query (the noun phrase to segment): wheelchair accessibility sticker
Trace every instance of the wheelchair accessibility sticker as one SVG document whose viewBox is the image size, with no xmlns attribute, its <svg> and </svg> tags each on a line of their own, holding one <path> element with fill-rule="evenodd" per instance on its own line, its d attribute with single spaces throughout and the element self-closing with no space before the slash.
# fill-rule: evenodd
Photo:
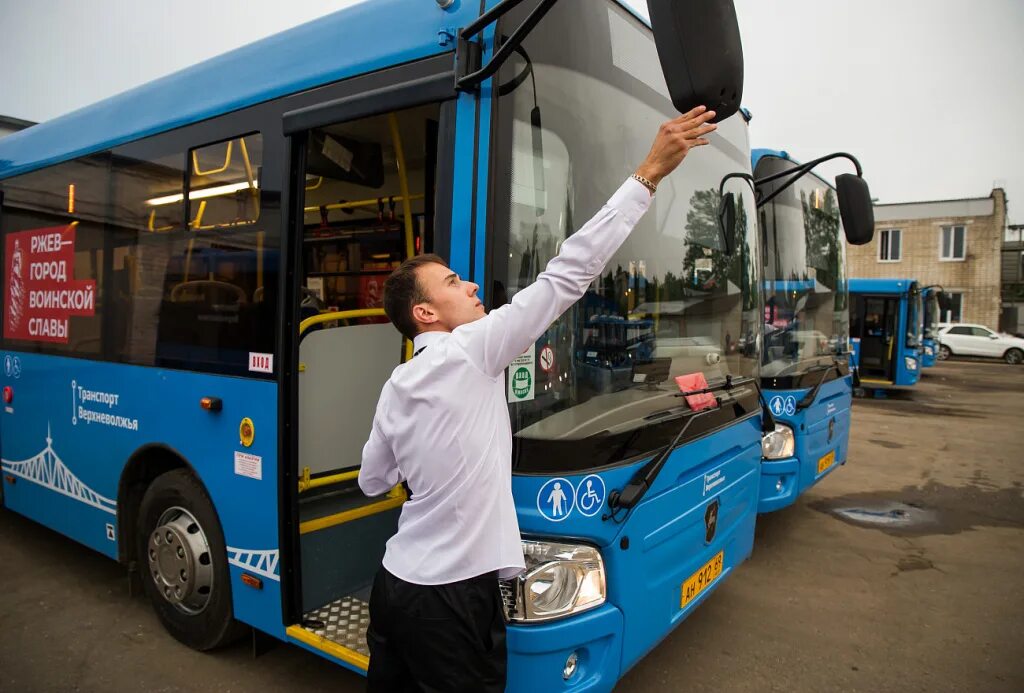
<svg viewBox="0 0 1024 693">
<path fill-rule="evenodd" d="M 778 416 L 784 413 L 790 416 L 794 415 L 796 410 L 796 401 L 794 396 L 773 396 L 768 404 L 772 414 Z"/>
<path fill-rule="evenodd" d="M 560 522 L 566 519 L 571 513 L 575 506 L 576 491 L 571 482 L 564 478 L 554 478 L 549 480 L 540 488 L 537 498 L 537 508 L 541 515 L 546 519 L 553 522 Z"/>
<path fill-rule="evenodd" d="M 602 508 L 606 492 L 604 481 L 599 475 L 590 475 L 583 479 L 578 486 L 576 490 L 576 506 L 584 516 L 591 517 L 598 513 Z"/>
</svg>

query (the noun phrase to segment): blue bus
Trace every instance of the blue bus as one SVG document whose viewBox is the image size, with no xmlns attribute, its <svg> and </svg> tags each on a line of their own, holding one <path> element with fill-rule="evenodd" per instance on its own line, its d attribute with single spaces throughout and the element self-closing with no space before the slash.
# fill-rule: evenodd
<svg viewBox="0 0 1024 693">
<path fill-rule="evenodd" d="M 426 251 L 447 256 L 454 270 L 483 286 L 489 306 L 500 305 L 534 280 L 565 237 L 602 205 L 645 155 L 658 125 L 698 102 L 711 104 L 721 118 L 717 135 L 662 186 L 649 212 L 583 299 L 513 364 L 508 389 L 513 441 L 512 481 L 528 571 L 502 585 L 509 630 L 509 690 L 607 690 L 718 587 L 752 551 L 761 458 L 762 413 L 757 390 L 761 276 L 754 196 L 739 177 L 751 175 L 747 123 L 738 115 L 742 61 L 733 3 L 651 1 L 654 30 L 617 1 L 595 0 L 476 2 L 377 0 L 335 13 L 0 140 L 0 230 L 6 282 L 2 351 L 5 407 L 0 422 L 3 505 L 123 563 L 173 637 L 201 651 L 261 633 L 297 645 L 355 671 L 367 670 L 366 622 L 370 584 L 407 496 L 402 485 L 376 499 L 362 496 L 355 479 L 381 385 L 409 351 L 380 309 L 382 281 L 401 259 Z"/>
<path fill-rule="evenodd" d="M 850 336 L 857 344 L 859 378 L 865 389 L 876 390 L 907 388 L 916 384 L 920 378 L 924 327 L 924 308 L 919 283 L 911 279 L 883 279 L 855 278 L 850 280 Z"/>
<path fill-rule="evenodd" d="M 802 166 L 783 151 L 755 148 L 751 159 L 759 197 L 758 209 L 764 264 L 764 341 L 761 353 L 761 384 L 766 407 L 775 421 L 774 429 L 764 435 L 759 512 L 769 512 L 790 506 L 802 493 L 847 460 L 853 383 L 849 355 L 849 298 L 846 268 L 846 243 L 841 206 L 851 202 L 838 196 L 836 188 L 811 172 L 820 159 Z M 852 222 L 868 235 L 852 238 L 862 243 L 870 240 L 874 225 L 864 220 Z"/>
<path fill-rule="evenodd" d="M 937 340 L 938 326 L 940 319 L 940 296 L 942 292 L 942 287 L 935 285 L 931 285 L 922 288 L 921 293 L 923 312 L 923 326 L 921 356 L 921 368 L 929 368 L 934 366 L 938 357 L 938 344 Z"/>
</svg>

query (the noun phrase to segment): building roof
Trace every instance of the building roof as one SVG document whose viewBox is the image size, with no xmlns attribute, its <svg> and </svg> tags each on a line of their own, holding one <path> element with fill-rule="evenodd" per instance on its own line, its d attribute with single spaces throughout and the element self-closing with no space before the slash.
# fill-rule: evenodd
<svg viewBox="0 0 1024 693">
<path fill-rule="evenodd" d="M 36 124 L 34 122 L 13 117 L 10 116 L 0 115 L 0 128 L 8 129 L 17 131 L 25 129 Z"/>
<path fill-rule="evenodd" d="M 995 199 L 991 196 L 980 198 L 965 198 L 957 199 L 879 204 L 874 206 L 874 214 L 876 223 L 887 223 L 893 221 L 971 217 L 992 216 L 995 211 Z"/>
</svg>

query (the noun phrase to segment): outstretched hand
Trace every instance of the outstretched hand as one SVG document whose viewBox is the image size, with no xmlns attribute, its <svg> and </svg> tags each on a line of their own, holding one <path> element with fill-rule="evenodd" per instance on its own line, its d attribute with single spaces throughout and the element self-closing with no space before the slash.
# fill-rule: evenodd
<svg viewBox="0 0 1024 693">
<path fill-rule="evenodd" d="M 660 127 L 651 149 L 645 160 L 637 169 L 636 173 L 657 185 L 662 179 L 678 167 L 692 148 L 710 143 L 704 136 L 717 129 L 717 125 L 707 122 L 715 117 L 715 112 L 709 110 L 704 106 L 698 106 L 685 114 L 664 123 Z"/>
</svg>

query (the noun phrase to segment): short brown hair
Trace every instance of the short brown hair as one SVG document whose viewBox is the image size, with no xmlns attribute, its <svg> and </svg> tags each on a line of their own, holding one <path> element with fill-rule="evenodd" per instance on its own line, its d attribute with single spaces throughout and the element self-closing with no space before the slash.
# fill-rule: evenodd
<svg viewBox="0 0 1024 693">
<path fill-rule="evenodd" d="M 417 279 L 417 269 L 423 265 L 435 263 L 446 266 L 445 260 L 436 254 L 422 254 L 407 259 L 389 275 L 384 284 L 383 304 L 386 315 L 400 332 L 411 341 L 419 332 L 418 326 L 412 315 L 412 307 L 417 304 L 426 302 L 428 298 Z"/>
</svg>

